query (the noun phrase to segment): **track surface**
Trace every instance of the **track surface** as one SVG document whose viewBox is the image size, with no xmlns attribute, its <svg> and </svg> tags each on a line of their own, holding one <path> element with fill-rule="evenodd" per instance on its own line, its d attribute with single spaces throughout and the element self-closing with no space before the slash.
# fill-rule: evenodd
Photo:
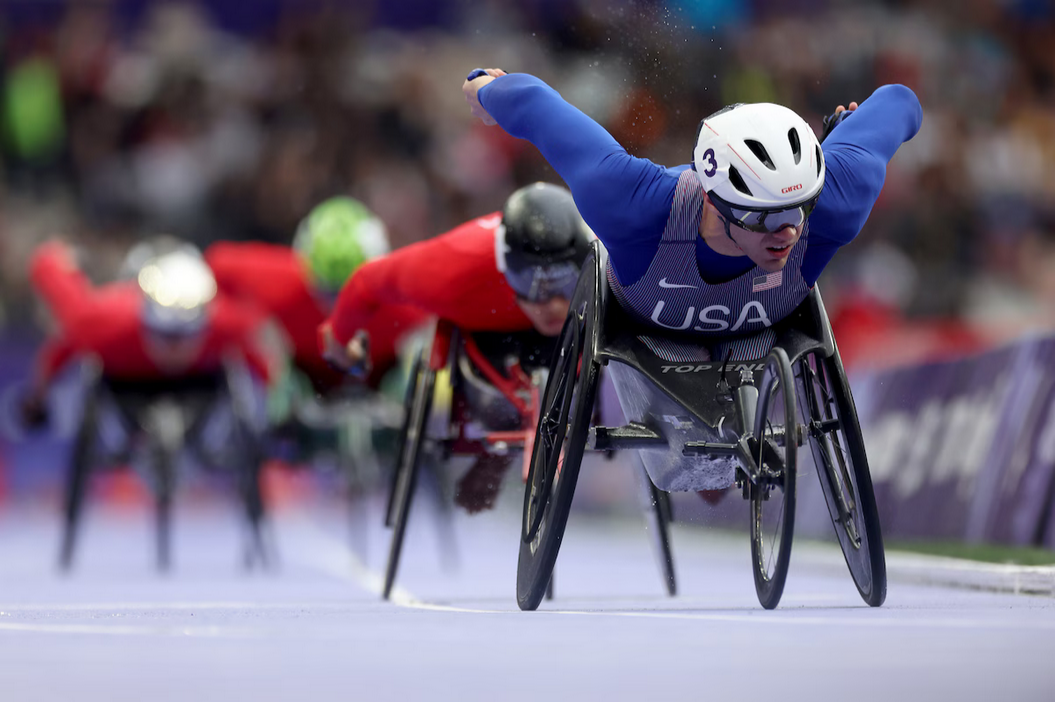
<svg viewBox="0 0 1055 702">
<path fill-rule="evenodd" d="M 747 538 L 708 535 L 700 528 L 676 527 L 674 541 L 681 596 L 665 598 L 641 521 L 577 521 L 573 516 L 556 569 L 556 599 L 530 614 L 518 611 L 514 594 L 517 527 L 515 509 L 470 518 L 455 515 L 456 549 L 438 549 L 436 516 L 425 504 L 413 514 L 396 597 L 386 604 L 377 595 L 387 542 L 378 504 L 368 505 L 369 523 L 349 524 L 348 514 L 330 505 L 283 509 L 272 524 L 282 564 L 270 573 L 245 573 L 240 566 L 240 532 L 229 510 L 209 509 L 178 513 L 174 573 L 164 577 L 153 572 L 146 514 L 88 514 L 76 571 L 63 578 L 54 571 L 58 519 L 50 510 L 25 511 L 0 515 L 0 682 L 3 700 L 488 700 L 845 700 L 1051 700 L 1055 686 L 1055 599 L 891 584 L 884 608 L 865 608 L 846 573 L 793 561 L 787 588 L 779 610 L 763 612 L 753 594 Z"/>
</svg>

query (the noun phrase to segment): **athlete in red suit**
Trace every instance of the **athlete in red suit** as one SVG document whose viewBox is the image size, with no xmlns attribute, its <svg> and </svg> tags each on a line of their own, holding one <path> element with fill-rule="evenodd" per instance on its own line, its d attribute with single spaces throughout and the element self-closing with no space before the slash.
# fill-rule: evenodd
<svg viewBox="0 0 1055 702">
<path fill-rule="evenodd" d="M 310 274 L 303 260 L 293 248 L 274 244 L 219 242 L 209 247 L 204 254 L 214 273 L 221 292 L 253 303 L 282 327 L 292 346 L 293 361 L 311 381 L 316 391 L 325 394 L 345 381 L 345 375 L 331 367 L 321 356 L 317 342 L 317 331 L 328 313 L 332 302 L 312 285 Z M 367 327 L 379 359 L 368 382 L 374 386 L 391 366 L 391 359 L 395 358 L 396 343 L 402 334 L 424 321 L 426 315 L 418 309 L 392 305 L 384 316 L 372 321 Z"/>
<path fill-rule="evenodd" d="M 300 225 L 293 247 L 261 243 L 218 242 L 206 250 L 205 257 L 216 278 L 220 291 L 257 306 L 280 325 L 291 344 L 294 364 L 309 378 L 316 392 L 325 395 L 343 383 L 346 377 L 321 358 L 317 341 L 317 330 L 329 313 L 338 290 L 363 262 L 388 251 L 387 237 L 380 222 L 358 201 L 345 197 L 336 197 L 322 202 L 312 210 Z M 374 388 L 393 364 L 396 354 L 396 342 L 403 334 L 425 320 L 426 314 L 417 308 L 389 305 L 385 315 L 377 317 L 365 326 L 374 344 L 377 361 L 367 382 Z"/>
<path fill-rule="evenodd" d="M 362 265 L 351 277 L 341 291 L 332 315 L 319 329 L 319 341 L 325 357 L 337 368 L 354 373 L 375 364 L 387 362 L 387 348 L 379 349 L 368 331 L 392 315 L 393 310 L 408 306 L 450 322 L 467 332 L 514 332 L 534 330 L 549 338 L 559 334 L 567 317 L 571 294 L 592 236 L 579 215 L 569 192 L 561 187 L 539 183 L 515 191 L 503 210 L 471 221 L 432 239 L 414 244 Z M 472 513 L 492 506 L 499 480 L 511 460 L 504 456 L 483 456 L 459 483 L 457 502 Z"/>
<path fill-rule="evenodd" d="M 43 417 L 44 397 L 53 378 L 71 359 L 88 355 L 99 359 L 104 376 L 118 380 L 155 380 L 214 373 L 221 369 L 226 358 L 233 354 L 241 356 L 256 375 L 265 380 L 271 376 L 267 354 L 255 339 L 260 318 L 235 301 L 220 295 L 209 301 L 199 330 L 194 334 L 171 333 L 151 328 L 145 321 L 145 296 L 136 281 L 128 280 L 95 287 L 77 266 L 69 247 L 59 242 L 48 242 L 37 249 L 30 263 L 31 283 L 57 320 L 58 330 L 40 350 L 31 389 L 23 402 L 26 417 Z"/>
</svg>

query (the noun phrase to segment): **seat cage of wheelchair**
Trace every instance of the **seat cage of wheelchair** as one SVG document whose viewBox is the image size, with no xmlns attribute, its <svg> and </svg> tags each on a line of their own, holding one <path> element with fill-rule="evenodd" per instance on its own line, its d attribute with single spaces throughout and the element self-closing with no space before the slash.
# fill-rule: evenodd
<svg viewBox="0 0 1055 702">
<path fill-rule="evenodd" d="M 594 360 L 602 366 L 614 361 L 633 369 L 647 381 L 639 384 L 644 396 L 637 399 L 641 406 L 647 408 L 670 399 L 708 427 L 721 431 L 722 425 L 742 434 L 745 428 L 736 427 L 731 395 L 745 370 L 750 372 L 753 384 L 759 383 L 766 358 L 729 362 L 718 359 L 700 363 L 678 363 L 662 359 L 642 341 L 642 337 L 656 337 L 698 345 L 708 345 L 722 339 L 680 334 L 648 325 L 632 317 L 612 295 L 606 272 L 606 254 L 599 246 L 584 265 L 594 265 L 595 283 L 594 299 L 597 306 L 592 330 L 586 329 L 588 344 L 592 338 Z M 814 286 L 805 300 L 789 315 L 775 324 L 776 340 L 774 345 L 784 349 L 792 364 L 813 351 L 827 358 L 835 353 L 834 338 L 818 288 Z M 670 447 L 668 427 L 645 426 L 632 421 L 624 427 L 591 427 L 587 448 L 596 451 L 624 449 L 662 449 Z M 683 449 L 685 455 L 708 453 L 703 442 L 689 441 Z"/>
<path fill-rule="evenodd" d="M 90 357 L 83 370 L 84 383 L 89 396 L 85 401 L 93 405 L 101 401 L 113 409 L 127 440 L 136 435 L 145 436 L 158 440 L 148 423 L 149 409 L 170 401 L 185 419 L 178 438 L 179 447 L 190 447 L 203 466 L 215 470 L 223 468 L 221 458 L 203 450 L 198 442 L 208 421 L 220 402 L 228 401 L 237 421 L 245 427 L 252 426 L 247 414 L 250 410 L 244 406 L 248 400 L 239 396 L 237 373 L 247 372 L 243 361 L 227 358 L 220 369 L 170 378 L 161 377 L 145 379 L 116 377 L 105 373 L 100 362 Z M 102 457 L 102 464 L 120 464 L 126 459 L 131 445 Z"/>
<path fill-rule="evenodd" d="M 480 348 L 472 333 L 462 330 L 449 321 L 440 320 L 437 324 L 429 354 L 429 368 L 435 372 L 449 367 L 454 395 L 452 403 L 448 435 L 439 441 L 447 455 L 478 455 L 520 450 L 532 444 L 539 405 L 539 388 L 518 360 L 508 367 L 508 375 L 499 371 Z M 507 430 L 486 430 L 479 436 L 469 436 L 465 429 L 475 418 L 464 396 L 468 385 L 479 391 L 498 394 L 519 415 L 519 427 Z"/>
</svg>

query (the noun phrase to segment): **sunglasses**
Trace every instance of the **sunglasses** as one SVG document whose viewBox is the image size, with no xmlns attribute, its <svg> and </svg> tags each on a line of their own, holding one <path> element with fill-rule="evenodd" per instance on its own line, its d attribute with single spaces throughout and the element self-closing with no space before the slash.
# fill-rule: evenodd
<svg viewBox="0 0 1055 702">
<path fill-rule="evenodd" d="M 710 200 L 727 225 L 732 224 L 743 229 L 757 233 L 775 233 L 789 226 L 797 228 L 803 224 L 810 215 L 819 200 L 820 193 L 806 201 L 784 209 L 749 209 L 732 205 L 726 202 L 712 193 L 708 193 Z"/>
<path fill-rule="evenodd" d="M 509 270 L 505 271 L 507 281 L 517 298 L 534 303 L 543 303 L 558 297 L 572 299 L 579 275 L 579 268 L 573 263 L 567 262 L 545 266 L 529 266 L 519 270 Z"/>
</svg>

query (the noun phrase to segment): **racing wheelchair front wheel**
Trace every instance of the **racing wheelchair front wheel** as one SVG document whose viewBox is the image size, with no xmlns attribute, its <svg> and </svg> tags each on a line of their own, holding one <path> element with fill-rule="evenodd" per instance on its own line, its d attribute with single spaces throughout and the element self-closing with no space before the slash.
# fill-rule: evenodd
<svg viewBox="0 0 1055 702">
<path fill-rule="evenodd" d="M 590 424 L 598 381 L 598 369 L 592 354 L 593 308 L 590 303 L 581 301 L 572 307 L 561 334 L 559 345 L 552 361 L 536 432 L 525 496 L 517 578 L 517 600 L 521 610 L 535 610 L 546 593 L 566 526 Z M 579 291 L 592 289 L 580 280 Z"/>
<path fill-rule="evenodd" d="M 787 353 L 777 346 L 767 357 L 760 386 L 754 429 L 755 445 L 755 459 L 760 472 L 759 481 L 749 485 L 751 512 L 751 550 L 756 590 L 760 602 L 765 609 L 775 609 L 782 595 L 787 576 L 793 539 L 796 497 L 796 465 L 798 432 L 793 375 Z"/>
<path fill-rule="evenodd" d="M 429 365 L 430 348 L 426 346 L 415 365 L 417 372 L 409 379 L 413 389 L 411 402 L 408 406 L 404 442 L 399 451 L 399 462 L 396 466 L 396 476 L 391 498 L 392 525 L 393 529 L 384 580 L 382 596 L 387 600 L 390 596 L 397 572 L 408 519 L 411 502 L 417 481 L 428 419 L 431 412 L 436 373 Z"/>
<path fill-rule="evenodd" d="M 415 355 L 407 379 L 404 397 L 404 407 L 407 408 L 397 440 L 397 454 L 391 478 L 389 494 L 385 511 L 385 526 L 391 528 L 395 519 L 395 507 L 400 471 L 406 453 L 407 441 L 413 414 L 410 410 L 412 406 L 424 363 L 428 363 L 428 358 L 419 353 Z"/>
<path fill-rule="evenodd" d="M 677 582 L 670 536 L 670 526 L 672 522 L 672 507 L 669 493 L 661 490 L 655 486 L 638 456 L 639 478 L 644 488 L 644 511 L 653 553 L 656 559 L 667 594 L 673 598 L 677 593 Z"/>
<path fill-rule="evenodd" d="M 855 584 L 864 601 L 871 606 L 879 606 L 884 602 L 886 593 L 886 574 L 884 550 L 877 508 L 862 435 L 854 403 L 837 350 L 830 358 L 812 352 L 797 364 L 799 403 L 822 491 L 832 519 L 838 541 Z"/>
</svg>

